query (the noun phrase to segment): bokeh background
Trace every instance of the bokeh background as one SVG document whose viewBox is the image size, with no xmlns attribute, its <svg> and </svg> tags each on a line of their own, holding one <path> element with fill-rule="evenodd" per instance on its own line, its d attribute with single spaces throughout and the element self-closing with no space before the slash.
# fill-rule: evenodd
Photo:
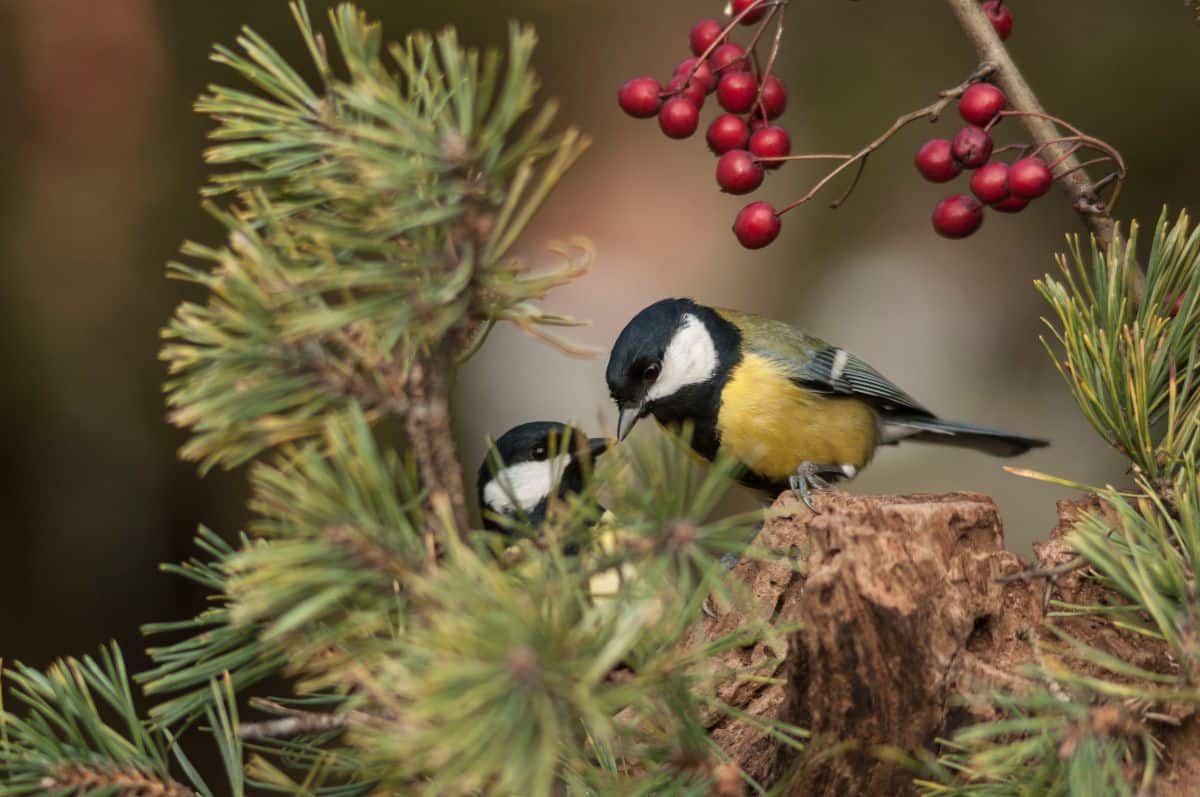
<svg viewBox="0 0 1200 797">
<path fill-rule="evenodd" d="M 187 558 L 197 523 L 234 535 L 245 521 L 244 472 L 198 475 L 174 456 L 183 436 L 164 422 L 157 331 L 191 287 L 165 281 L 162 268 L 185 238 L 217 243 L 218 228 L 198 207 L 207 120 L 192 113 L 191 102 L 207 83 L 233 79 L 206 58 L 213 42 L 232 42 L 243 22 L 265 34 L 293 60 L 304 56 L 284 0 L 8 0 L 0 3 L 0 105 L 0 460 L 5 532 L 0 552 L 0 655 L 42 665 L 56 654 L 86 652 L 115 637 L 137 658 L 139 622 L 191 615 L 201 600 L 187 585 L 156 572 L 156 563 Z M 549 240 L 581 233 L 597 245 L 594 270 L 548 299 L 549 307 L 593 321 L 575 340 L 606 349 L 631 314 L 658 297 L 681 295 L 769 314 L 804 327 L 863 356 L 935 410 L 952 417 L 1052 438 L 1054 445 L 1019 464 L 1091 483 L 1121 480 L 1123 464 L 1081 420 L 1039 342 L 1043 305 L 1031 285 L 1081 223 L 1057 191 L 1018 216 L 989 215 L 980 233 L 960 243 L 941 240 L 929 228 L 929 211 L 951 188 L 922 182 L 911 166 L 912 154 L 923 139 L 955 132 L 953 111 L 936 129 L 914 125 L 873 158 L 853 198 L 836 212 L 817 201 L 787 216 L 779 242 L 758 254 L 740 249 L 729 228 L 743 200 L 718 194 L 702 136 L 675 143 L 615 108 L 616 87 L 635 74 L 671 75 L 695 19 L 719 14 L 721 1 L 520 0 L 512 2 L 359 0 L 397 38 L 412 29 L 457 24 L 465 41 L 501 44 L 509 17 L 536 23 L 543 39 L 536 58 L 548 94 L 561 98 L 563 118 L 594 135 L 594 146 L 558 190 L 522 244 L 535 261 Z M 1016 23 L 1010 49 L 1049 109 L 1120 147 L 1132 174 L 1118 213 L 1152 223 L 1163 205 L 1196 208 L 1200 199 L 1200 31 L 1180 0 L 1012 0 Z M 870 2 L 796 0 L 777 69 L 791 92 L 786 122 L 796 151 L 848 151 L 966 75 L 976 61 L 941 0 Z M 569 359 L 511 330 L 500 329 L 462 374 L 458 390 L 459 429 L 468 471 L 481 459 L 484 437 L 531 418 L 573 420 L 594 431 L 614 420 L 603 382 L 604 359 Z M 1049 531 L 1063 490 L 1006 474 L 996 460 L 958 451 L 912 446 L 886 450 L 849 489 L 860 492 L 978 490 L 997 497 L 1012 547 L 1022 551 Z M 791 165 L 770 178 L 762 196 L 782 203 L 806 190 L 820 166 Z M 315 17 L 331 3 L 309 0 Z M 658 433 L 648 422 L 636 434 Z"/>
</svg>

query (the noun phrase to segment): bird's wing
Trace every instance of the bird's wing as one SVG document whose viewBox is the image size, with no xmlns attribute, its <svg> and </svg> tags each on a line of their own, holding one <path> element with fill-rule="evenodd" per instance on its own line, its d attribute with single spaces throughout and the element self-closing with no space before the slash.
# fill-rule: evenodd
<svg viewBox="0 0 1200 797">
<path fill-rule="evenodd" d="M 797 383 L 809 390 L 823 393 L 856 396 L 872 403 L 883 413 L 899 412 L 931 416 L 931 412 L 864 361 L 845 350 L 803 333 L 786 323 L 756 315 L 723 309 L 717 311 L 740 328 L 743 335 L 744 348 L 777 364 Z"/>
</svg>

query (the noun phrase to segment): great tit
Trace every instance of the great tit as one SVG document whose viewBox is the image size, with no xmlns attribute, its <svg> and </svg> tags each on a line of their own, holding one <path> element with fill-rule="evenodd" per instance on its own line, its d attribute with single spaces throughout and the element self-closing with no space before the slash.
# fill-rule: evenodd
<svg viewBox="0 0 1200 797">
<path fill-rule="evenodd" d="M 526 518 L 536 530 L 544 522 L 552 493 L 562 498 L 581 492 L 585 485 L 584 461 L 591 463 L 608 449 L 610 441 L 604 438 L 589 438 L 579 429 L 558 422 L 536 421 L 515 426 L 496 440 L 479 468 L 477 486 L 478 501 L 485 529 L 504 533 L 509 530 L 496 518 Z"/>
<path fill-rule="evenodd" d="M 544 523 L 552 492 L 561 499 L 582 492 L 585 485 L 584 457 L 591 464 L 610 447 L 611 441 L 605 438 L 589 438 L 576 428 L 555 422 L 538 421 L 515 426 L 495 441 L 480 467 L 478 477 L 478 500 L 485 528 L 505 534 L 511 531 L 498 521 L 498 515 L 515 520 L 524 516 L 536 530 Z M 589 594 L 593 600 L 611 598 L 632 575 L 631 566 L 625 564 L 593 574 L 588 581 Z M 612 554 L 617 546 L 617 529 L 611 513 L 605 510 L 592 530 L 603 553 Z"/>
<path fill-rule="evenodd" d="M 742 467 L 740 482 L 774 497 L 790 488 L 812 509 L 809 490 L 829 488 L 831 482 L 854 477 L 871 460 L 877 446 L 910 440 L 971 448 L 1009 458 L 1048 442 L 939 418 L 859 358 L 837 347 L 803 333 L 785 323 L 743 312 L 700 305 L 686 298 L 660 300 L 639 312 L 621 332 L 612 349 L 606 372 L 608 388 L 618 407 L 618 439 L 624 439 L 638 420 L 650 414 L 667 427 L 691 423 L 693 450 L 710 461 L 721 451 L 732 456 Z"/>
</svg>

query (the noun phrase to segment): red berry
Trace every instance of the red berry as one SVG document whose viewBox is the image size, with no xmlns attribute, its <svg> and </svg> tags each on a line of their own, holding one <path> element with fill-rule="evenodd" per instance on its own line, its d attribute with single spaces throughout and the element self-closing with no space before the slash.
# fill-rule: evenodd
<svg viewBox="0 0 1200 797">
<path fill-rule="evenodd" d="M 699 109 L 703 106 L 706 96 L 706 92 L 702 84 L 694 79 L 687 82 L 685 88 L 686 73 L 682 74 L 677 73 L 669 81 L 666 88 L 667 92 L 678 95 L 687 99 Z"/>
<path fill-rule="evenodd" d="M 733 194 L 743 194 L 751 192 L 761 184 L 764 174 L 762 167 L 755 162 L 753 156 L 747 150 L 735 149 L 723 154 L 718 161 L 716 169 L 716 178 L 718 183 L 725 192 Z"/>
<path fill-rule="evenodd" d="M 1004 92 L 994 85 L 985 83 L 975 83 L 964 92 L 958 103 L 958 109 L 964 120 L 973 125 L 984 126 L 990 123 L 1005 106 L 1007 102 Z"/>
<path fill-rule="evenodd" d="M 712 19 L 703 19 L 696 23 L 690 31 L 690 44 L 693 54 L 698 57 L 707 51 L 719 38 L 724 26 Z"/>
<path fill-rule="evenodd" d="M 749 204 L 740 210 L 736 217 L 733 229 L 740 243 L 748 249 L 758 249 L 769 245 L 778 235 L 781 226 L 779 218 L 771 205 L 765 202 L 758 201 Z"/>
<path fill-rule="evenodd" d="M 668 137 L 678 139 L 686 138 L 693 134 L 698 126 L 699 112 L 697 105 L 685 97 L 677 96 L 669 99 L 664 103 L 659 113 L 659 123 L 662 130 Z"/>
<path fill-rule="evenodd" d="M 982 128 L 977 126 L 966 126 L 955 135 L 951 145 L 953 157 L 966 168 L 978 168 L 989 160 L 993 147 L 992 137 Z"/>
<path fill-rule="evenodd" d="M 739 14 L 743 11 L 752 6 L 758 5 L 758 8 L 746 14 L 740 21 L 742 25 L 749 25 L 758 21 L 765 15 L 766 11 L 765 0 L 732 0 L 731 9 L 733 16 Z"/>
<path fill-rule="evenodd" d="M 1013 196 L 1008 197 L 990 206 L 997 211 L 1008 213 L 1016 213 L 1023 209 L 1029 202 L 1029 200 L 1021 197 Z"/>
<path fill-rule="evenodd" d="M 974 198 L 967 195 L 955 195 L 943 200 L 936 206 L 932 216 L 933 227 L 937 233 L 945 237 L 954 239 L 967 237 L 979 228 L 983 220 L 983 206 Z"/>
<path fill-rule="evenodd" d="M 946 182 L 957 176 L 961 170 L 960 164 L 953 158 L 950 140 L 942 139 L 933 139 L 922 145 L 915 158 L 915 165 L 919 172 L 929 181 L 939 183 Z"/>
<path fill-rule="evenodd" d="M 639 77 L 627 81 L 620 89 L 618 93 L 619 106 L 628 114 L 636 118 L 647 118 L 655 115 L 659 111 L 661 86 L 653 77 Z"/>
<path fill-rule="evenodd" d="M 732 113 L 742 113 L 748 111 L 754 103 L 758 87 L 755 78 L 749 72 L 733 72 L 724 75 L 720 78 L 717 88 L 717 99 L 721 106 L 726 110 Z"/>
<path fill-rule="evenodd" d="M 675 69 L 674 75 L 686 77 L 691 74 L 693 80 L 697 82 L 704 88 L 705 92 L 709 92 L 716 88 L 716 78 L 708 62 L 702 61 L 695 57 L 689 57 L 680 62 Z"/>
<path fill-rule="evenodd" d="M 769 122 L 763 118 L 760 114 L 752 114 L 747 118 L 751 134 L 760 129 L 769 125 Z"/>
<path fill-rule="evenodd" d="M 715 72 L 722 73 L 744 71 L 749 71 L 749 65 L 744 48 L 734 43 L 726 43 L 717 47 L 709 58 L 711 67 Z"/>
<path fill-rule="evenodd" d="M 1000 0 L 989 0 L 984 3 L 983 8 L 993 27 L 1001 40 L 1007 39 L 1012 32 L 1013 18 L 1010 9 Z"/>
<path fill-rule="evenodd" d="M 731 114 L 722 114 L 714 119 L 707 130 L 706 139 L 710 148 L 714 153 L 719 155 L 735 149 L 745 148 L 749 135 L 749 128 L 747 124 L 741 117 Z"/>
<path fill-rule="evenodd" d="M 1053 176 L 1047 164 L 1040 157 L 1027 157 L 1014 162 L 1010 168 L 1009 177 L 1009 185 L 1011 193 L 1015 196 L 1030 199 L 1042 196 L 1048 191 L 1053 181 Z"/>
<path fill-rule="evenodd" d="M 751 135 L 749 141 L 749 151 L 758 158 L 770 158 L 786 156 L 790 153 L 790 138 L 785 129 L 777 125 L 769 125 L 760 128 Z M 762 163 L 762 167 L 773 169 L 782 165 L 782 161 Z"/>
<path fill-rule="evenodd" d="M 999 161 L 986 164 L 975 172 L 970 181 L 970 189 L 980 201 L 990 205 L 1003 201 L 1010 196 L 1008 181 L 1009 166 L 1005 163 Z"/>
<path fill-rule="evenodd" d="M 785 90 L 781 81 L 775 75 L 768 75 L 762 86 L 762 105 L 768 119 L 774 119 L 785 111 L 787 99 Z"/>
</svg>

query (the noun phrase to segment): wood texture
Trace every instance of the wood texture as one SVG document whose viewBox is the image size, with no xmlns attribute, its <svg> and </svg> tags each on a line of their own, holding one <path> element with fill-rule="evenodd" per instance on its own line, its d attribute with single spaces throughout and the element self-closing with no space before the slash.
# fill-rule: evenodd
<svg viewBox="0 0 1200 797">
<path fill-rule="evenodd" d="M 789 796 L 912 794 L 911 772 L 877 755 L 881 747 L 936 751 L 935 740 L 965 725 L 992 719 L 986 704 L 967 707 L 956 698 L 999 688 L 1019 691 L 1028 684 L 1020 668 L 1034 659 L 1047 591 L 1046 579 L 1001 583 L 997 577 L 1022 571 L 1031 564 L 1004 549 L 1003 528 L 994 502 L 980 494 L 867 496 L 827 493 L 816 497 L 817 516 L 786 494 L 776 504 L 777 517 L 767 522 L 757 541 L 790 556 L 781 562 L 743 560 L 733 571 L 753 595 L 741 612 L 726 607 L 696 628 L 698 639 L 720 634 L 746 621 L 746 610 L 768 617 L 787 634 L 726 654 L 722 664 L 774 679 L 734 679 L 720 687 L 719 698 L 755 716 L 778 718 L 810 730 L 812 737 L 803 755 L 746 723 L 713 713 L 709 733 L 747 774 Z M 1193 715 L 1162 736 L 1171 761 L 1161 778 L 1161 794 L 1200 793 L 1200 727 Z M 1077 619 L 1067 631 L 1147 668 L 1164 667 L 1166 651 L 1093 620 Z M 1095 499 L 1059 503 L 1060 522 L 1047 541 L 1035 546 L 1038 567 L 1059 565 L 1074 555 L 1061 539 L 1084 508 L 1097 509 Z M 1053 597 L 1070 602 L 1094 602 L 1096 585 L 1075 571 L 1054 582 Z"/>
</svg>

